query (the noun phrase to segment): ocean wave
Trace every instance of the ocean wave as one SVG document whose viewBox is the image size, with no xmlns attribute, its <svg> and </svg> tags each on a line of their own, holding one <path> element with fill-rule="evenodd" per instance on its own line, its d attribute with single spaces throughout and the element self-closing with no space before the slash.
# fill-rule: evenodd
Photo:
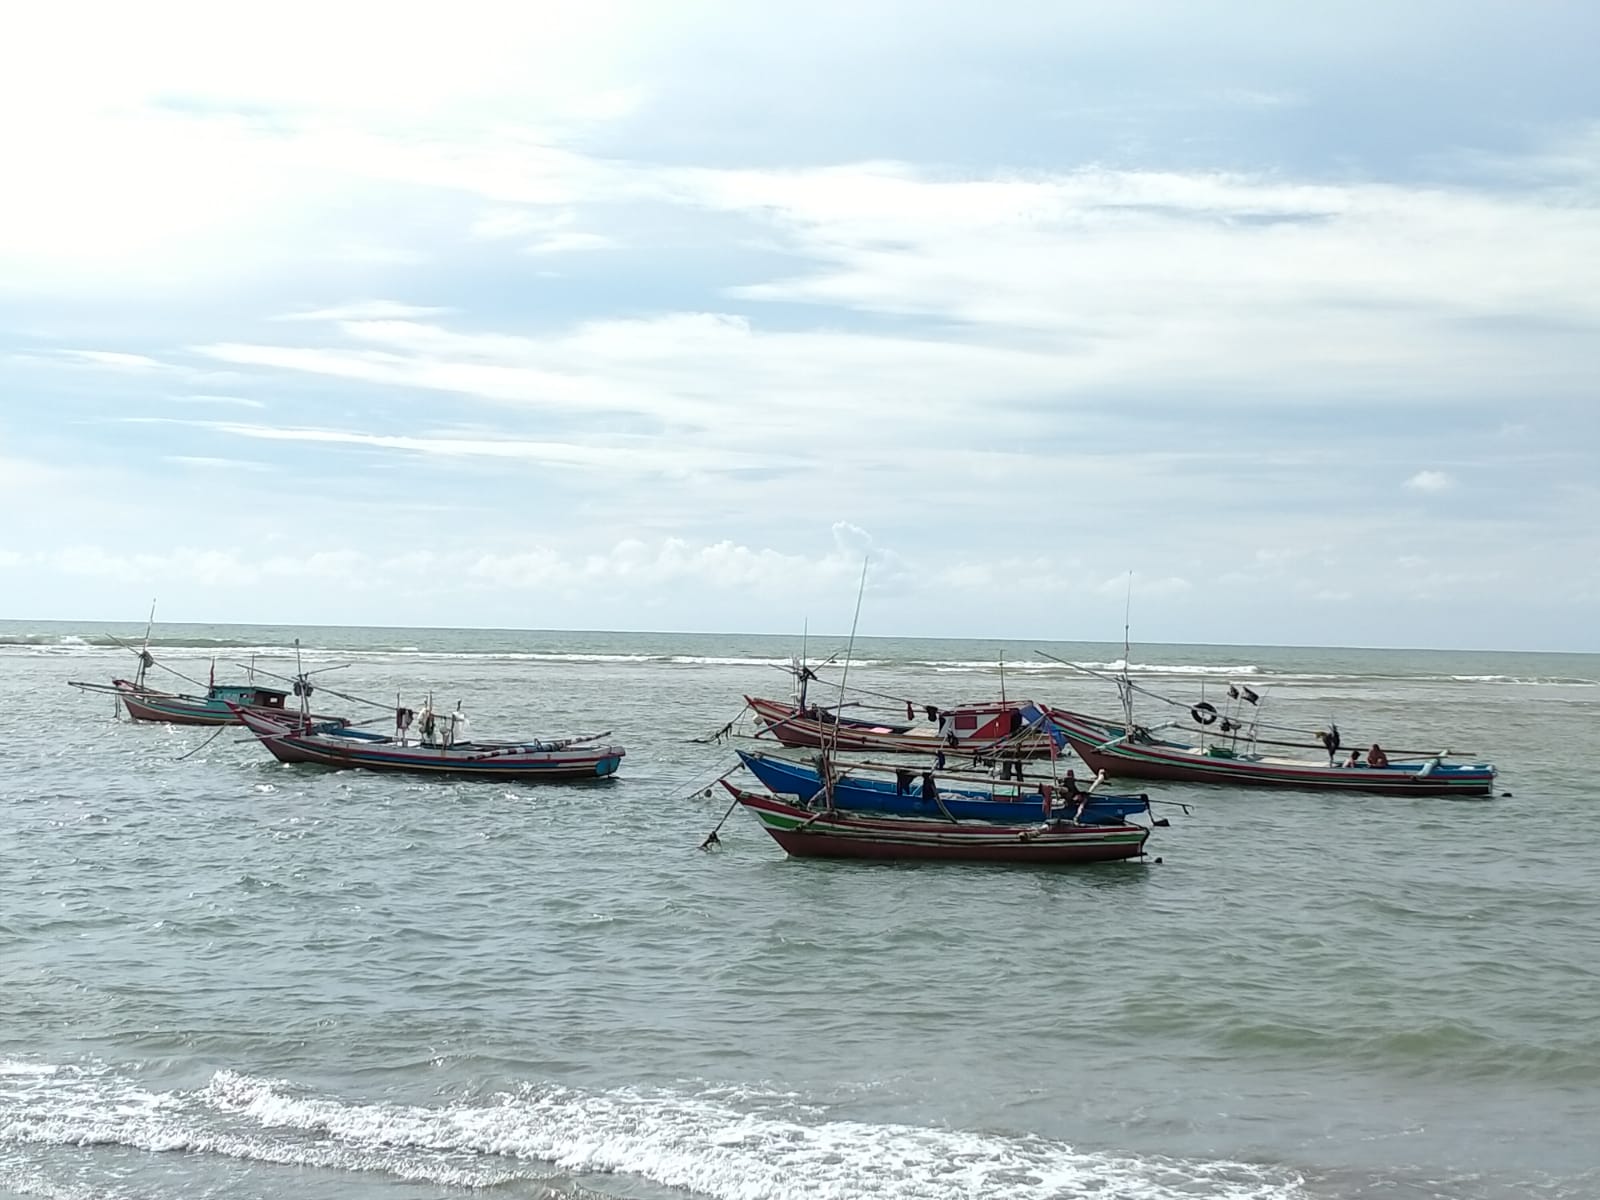
<svg viewBox="0 0 1600 1200">
<path fill-rule="evenodd" d="M 0 634 L 0 645 L 112 648 L 139 647 L 147 644 L 142 633 L 137 631 L 122 635 L 99 633 L 69 634 L 50 633 L 24 634 Z M 152 650 L 162 648 L 212 649 L 248 649 L 257 643 L 260 639 L 217 638 L 192 635 L 167 636 L 153 636 L 148 639 L 148 645 Z"/>
<path fill-rule="evenodd" d="M 708 1087 L 693 1091 L 633 1088 L 591 1092 L 552 1084 L 527 1084 L 485 1100 L 432 1106 L 348 1101 L 310 1092 L 289 1082 L 222 1069 L 197 1091 L 150 1093 L 127 1078 L 103 1070 L 36 1076 L 23 1086 L 0 1084 L 0 1139 L 54 1145 L 121 1145 L 153 1152 L 201 1152 L 258 1162 L 382 1174 L 447 1186 L 482 1188 L 562 1174 L 616 1174 L 721 1200 L 756 1196 L 793 1200 L 824 1195 L 942 1200 L 989 1194 L 1035 1200 L 1071 1195 L 1112 1195 L 1131 1200 L 1300 1200 L 1305 1194 L 1300 1174 L 1280 1166 L 1094 1152 L 1038 1136 L 828 1119 L 825 1111 L 790 1094 Z"/>
<path fill-rule="evenodd" d="M 1570 674 L 1480 673 L 1374 669 L 1375 659 L 1344 671 L 1297 668 L 1290 659 L 1279 666 L 1248 662 L 1209 664 L 1082 659 L 947 657 L 912 657 L 909 647 L 906 657 L 883 653 L 852 659 L 851 668 L 886 669 L 942 675 L 1010 675 L 1036 679 L 1070 678 L 1088 673 L 1119 674 L 1124 671 L 1136 679 L 1197 680 L 1203 682 L 1250 681 L 1257 689 L 1270 685 L 1409 683 L 1441 683 L 1467 686 L 1596 688 L 1600 679 Z M 325 663 L 329 658 L 372 663 L 499 663 L 560 666 L 771 669 L 788 670 L 794 663 L 793 656 L 758 652 L 686 653 L 662 649 L 520 649 L 512 639 L 497 634 L 496 644 L 430 649 L 411 630 L 409 639 L 390 642 L 360 637 L 338 638 L 321 629 L 318 642 L 303 642 L 298 649 L 307 665 Z M 264 642 L 259 630 L 254 637 L 214 637 L 191 635 L 152 637 L 149 644 L 159 663 L 202 665 L 213 658 L 219 666 L 262 669 L 291 675 L 295 650 L 290 642 Z M 0 632 L 0 652 L 78 657 L 103 656 L 143 645 L 142 635 L 116 636 L 88 631 L 76 633 Z M 836 660 L 811 665 L 823 673 L 838 671 L 843 664 Z M 531 635 L 525 644 L 537 647 L 542 639 Z"/>
<path fill-rule="evenodd" d="M 1253 664 L 1227 665 L 1193 665 L 1146 663 L 1125 664 L 1120 660 L 1106 662 L 1090 661 L 1074 662 L 1054 660 L 965 660 L 929 659 L 909 661 L 900 665 L 927 668 L 937 673 L 992 673 L 999 672 L 1036 675 L 1059 674 L 1071 675 L 1092 672 L 1108 674 L 1120 673 L 1126 669 L 1129 675 L 1215 678 L 1254 677 L 1263 674 L 1263 668 Z"/>
<path fill-rule="evenodd" d="M 622 1173 L 713 1197 L 808 1198 L 820 1195 L 949 1198 L 995 1194 L 1042 1200 L 1067 1192 L 1101 1192 L 1144 1200 L 1204 1196 L 1242 1200 L 1298 1196 L 1300 1179 L 1290 1172 L 1240 1163 L 1197 1163 L 1086 1153 L 1047 1139 L 823 1119 L 789 1095 L 734 1101 L 728 1092 L 691 1095 L 659 1089 L 626 1089 L 597 1093 L 550 1085 L 527 1085 L 485 1104 L 436 1108 L 354 1103 L 296 1094 L 280 1082 L 219 1071 L 205 1097 L 223 1111 L 246 1116 L 265 1126 L 304 1129 L 354 1145 L 406 1146 L 546 1162 L 568 1172 Z"/>
<path fill-rule="evenodd" d="M 0 1144 L 7 1142 L 48 1146 L 125 1147 L 153 1153 L 190 1152 L 272 1165 L 381 1173 L 409 1181 L 465 1188 L 491 1187 L 525 1177 L 500 1165 L 477 1163 L 464 1153 L 428 1152 L 427 1147 L 396 1148 L 377 1138 L 366 1144 L 313 1142 L 304 1135 L 319 1132 L 309 1128 L 294 1129 L 288 1138 L 248 1127 L 236 1128 L 207 1117 L 204 1093 L 151 1092 L 101 1066 L 88 1069 L 66 1068 L 51 1072 L 52 1085 L 9 1086 L 0 1078 Z"/>
</svg>

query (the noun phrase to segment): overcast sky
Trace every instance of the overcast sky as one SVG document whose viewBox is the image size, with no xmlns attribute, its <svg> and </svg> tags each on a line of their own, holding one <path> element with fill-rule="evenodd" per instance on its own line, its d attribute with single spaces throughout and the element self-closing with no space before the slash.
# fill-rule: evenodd
<svg viewBox="0 0 1600 1200">
<path fill-rule="evenodd" d="M 862 633 L 1117 640 L 1130 576 L 1137 640 L 1600 650 L 1600 7 L 1587 3 L 774 3 L 585 3 L 31 6 L 6 14 L 0 52 L 0 617 L 139 620 L 154 596 L 168 620 L 748 631 L 848 628 L 863 555 L 871 559 Z"/>
</svg>

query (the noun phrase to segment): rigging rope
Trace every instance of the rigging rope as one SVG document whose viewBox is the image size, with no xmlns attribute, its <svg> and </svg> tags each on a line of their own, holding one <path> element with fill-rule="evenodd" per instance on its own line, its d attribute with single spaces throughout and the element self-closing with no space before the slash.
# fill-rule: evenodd
<svg viewBox="0 0 1600 1200">
<path fill-rule="evenodd" d="M 202 750 L 223 733 L 227 729 L 231 727 L 227 725 L 219 725 L 217 729 L 203 742 L 200 745 L 180 756 L 175 761 L 183 761 Z"/>
<path fill-rule="evenodd" d="M 156 659 L 146 650 L 136 648 L 114 635 L 107 633 L 109 637 L 120 646 L 143 659 L 149 659 L 147 666 L 153 665 L 197 687 L 204 689 L 209 686 L 192 678 Z"/>
</svg>

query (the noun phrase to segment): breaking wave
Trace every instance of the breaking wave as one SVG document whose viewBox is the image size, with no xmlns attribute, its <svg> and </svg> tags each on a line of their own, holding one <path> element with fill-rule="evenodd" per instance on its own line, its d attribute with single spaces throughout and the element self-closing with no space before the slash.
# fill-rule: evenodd
<svg viewBox="0 0 1600 1200">
<path fill-rule="evenodd" d="M 1298 1200 L 1305 1195 L 1300 1174 L 1283 1167 L 1094 1152 L 1042 1137 L 834 1119 L 791 1095 L 738 1088 L 585 1090 L 531 1083 L 485 1099 L 432 1105 L 361 1102 L 316 1094 L 291 1083 L 223 1070 L 193 1091 L 151 1092 L 125 1077 L 99 1067 L 0 1072 L 0 1143 L 64 1146 L 112 1145 L 159 1153 L 209 1154 L 262 1163 L 382 1174 L 445 1186 L 485 1188 L 517 1181 L 569 1181 L 574 1176 L 625 1176 L 705 1197 L 806 1200 L 819 1195 L 951 1200 L 977 1195 L 1003 1195 L 1021 1200 L 1101 1196 L 1138 1200 Z"/>
</svg>

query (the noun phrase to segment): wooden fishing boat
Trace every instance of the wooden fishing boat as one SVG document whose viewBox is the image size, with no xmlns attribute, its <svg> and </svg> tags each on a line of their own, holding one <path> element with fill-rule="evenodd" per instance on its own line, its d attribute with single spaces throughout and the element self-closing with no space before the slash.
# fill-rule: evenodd
<svg viewBox="0 0 1600 1200">
<path fill-rule="evenodd" d="M 110 635 L 114 642 L 136 656 L 138 666 L 133 680 L 115 678 L 109 683 L 86 681 L 68 681 L 68 685 L 83 691 L 114 696 L 132 721 L 205 726 L 240 725 L 234 706 L 283 716 L 289 691 L 255 684 L 253 664 L 246 684 L 216 684 L 213 658 L 208 679 L 204 684 L 169 665 L 157 661 L 150 651 L 150 637 L 153 626 L 154 604 L 141 647 Z M 155 667 L 201 690 L 198 694 L 172 691 L 150 686 L 145 680 Z M 313 716 L 318 723 L 343 723 L 343 717 Z M 296 688 L 305 689 L 308 685 L 302 682 Z"/>
<path fill-rule="evenodd" d="M 1031 823 L 1067 816 L 1081 823 L 1122 823 L 1132 816 L 1151 811 L 1148 796 L 1092 793 L 1080 789 L 1070 770 L 1064 780 L 1034 779 L 993 780 L 972 772 L 915 770 L 902 766 L 830 759 L 833 807 L 847 811 L 947 819 Z M 743 764 L 773 794 L 796 797 L 802 805 L 813 802 L 823 791 L 823 767 L 771 753 L 737 750 Z"/>
<path fill-rule="evenodd" d="M 448 732 L 455 724 L 448 714 L 435 724 L 423 716 L 424 737 L 412 742 L 407 735 L 412 715 L 407 709 L 397 710 L 397 735 L 392 736 L 342 725 L 332 726 L 292 714 L 269 714 L 257 709 L 233 705 L 236 716 L 281 763 L 309 763 L 332 767 L 511 780 L 573 781 L 602 778 L 615 774 L 625 753 L 622 746 L 599 741 L 610 734 L 515 742 L 479 742 L 455 740 Z"/>
<path fill-rule="evenodd" d="M 131 720 L 203 726 L 236 725 L 243 723 L 234 711 L 235 707 L 268 715 L 285 715 L 288 693 L 279 689 L 248 685 L 210 685 L 204 696 L 191 696 L 142 688 L 128 680 L 113 680 L 113 687 Z M 318 723 L 344 723 L 344 718 L 329 716 L 314 716 Z"/>
<path fill-rule="evenodd" d="M 202 726 L 221 726 L 242 724 L 234 711 L 235 706 L 271 716 L 293 714 L 286 704 L 289 693 L 284 690 L 250 684 L 232 685 L 210 683 L 200 696 L 156 689 L 137 681 L 114 679 L 110 684 L 88 681 L 68 681 L 69 685 L 83 691 L 114 696 L 132 721 Z M 328 715 L 316 715 L 311 719 L 323 724 L 345 724 L 345 718 Z"/>
<path fill-rule="evenodd" d="M 1039 723 L 1038 709 L 1026 701 L 995 701 L 965 704 L 946 709 L 929 706 L 924 709 L 925 720 L 918 719 L 914 711 L 911 719 L 903 722 L 850 715 L 835 707 L 778 701 L 748 696 L 744 697 L 760 728 L 756 737 L 767 736 L 788 747 L 904 754 L 1022 758 L 1048 756 L 1052 750 L 1049 737 L 1034 727 Z"/>
<path fill-rule="evenodd" d="M 1141 856 L 1150 830 L 1140 825 L 1089 825 L 1060 820 L 1030 824 L 1010 824 L 968 821 L 939 821 L 849 813 L 834 809 L 809 809 L 772 796 L 747 791 L 723 780 L 736 802 L 753 814 L 776 842 L 791 856 L 885 860 L 977 862 L 1044 865 L 1083 864 L 1124 860 Z"/>
<path fill-rule="evenodd" d="M 1342 792 L 1416 796 L 1443 795 L 1471 796 L 1492 794 L 1497 771 L 1491 763 L 1447 763 L 1443 753 L 1373 766 L 1354 755 L 1355 763 L 1327 762 L 1287 755 L 1256 753 L 1249 739 L 1198 736 L 1191 739 L 1167 736 L 1165 730 L 1151 731 L 1136 724 L 1116 723 L 1070 711 L 1047 707 L 1046 716 L 1090 769 L 1109 777 L 1250 786 L 1284 787 Z"/>
</svg>

